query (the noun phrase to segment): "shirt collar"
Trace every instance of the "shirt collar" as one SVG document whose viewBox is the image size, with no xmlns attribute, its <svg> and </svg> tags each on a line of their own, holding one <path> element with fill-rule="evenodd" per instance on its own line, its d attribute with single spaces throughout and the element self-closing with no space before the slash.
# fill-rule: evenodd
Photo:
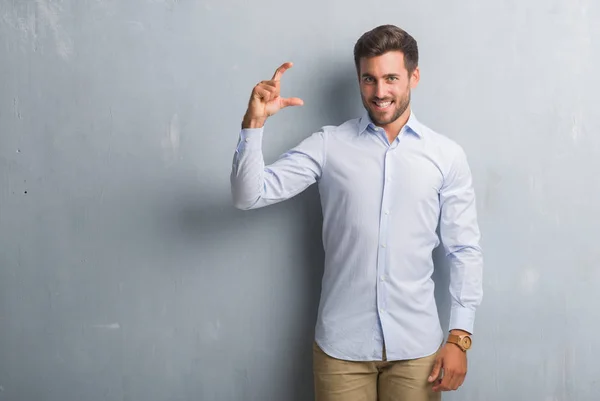
<svg viewBox="0 0 600 401">
<path fill-rule="evenodd" d="M 407 130 L 412 132 L 420 138 L 424 137 L 423 136 L 423 131 L 422 127 L 420 123 L 417 119 L 414 113 L 411 111 L 409 118 L 405 126 L 406 126 Z M 365 110 L 362 115 L 359 122 L 359 135 L 366 131 L 373 132 L 376 126 L 372 121 L 367 111 Z"/>
</svg>

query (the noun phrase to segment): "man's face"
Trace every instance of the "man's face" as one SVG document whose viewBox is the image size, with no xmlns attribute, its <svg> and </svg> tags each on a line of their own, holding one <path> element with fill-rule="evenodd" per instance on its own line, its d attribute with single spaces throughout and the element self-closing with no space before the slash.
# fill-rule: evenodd
<svg viewBox="0 0 600 401">
<path fill-rule="evenodd" d="M 379 56 L 361 59 L 359 65 L 359 78 L 362 102 L 368 112 L 371 119 L 376 125 L 383 127 L 396 121 L 407 109 L 410 103 L 411 90 L 417 85 L 419 78 L 419 71 L 417 67 L 410 75 L 405 66 L 403 53 L 399 51 L 392 51 Z"/>
</svg>

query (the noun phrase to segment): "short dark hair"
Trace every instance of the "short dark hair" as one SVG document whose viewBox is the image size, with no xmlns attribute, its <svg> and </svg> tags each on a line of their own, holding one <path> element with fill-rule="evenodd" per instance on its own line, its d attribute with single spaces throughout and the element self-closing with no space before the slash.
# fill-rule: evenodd
<svg viewBox="0 0 600 401">
<path fill-rule="evenodd" d="M 418 65 L 418 46 L 416 41 L 412 36 L 402 29 L 393 25 L 381 25 L 363 34 L 356 43 L 354 49 L 354 58 L 357 71 L 359 71 L 360 60 L 364 57 L 372 57 L 379 56 L 390 51 L 401 51 L 404 55 L 405 66 L 410 75 Z"/>
</svg>

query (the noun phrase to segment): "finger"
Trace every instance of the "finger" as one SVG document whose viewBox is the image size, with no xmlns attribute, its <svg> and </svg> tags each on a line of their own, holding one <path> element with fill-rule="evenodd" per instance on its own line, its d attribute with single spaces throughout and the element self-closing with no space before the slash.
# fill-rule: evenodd
<svg viewBox="0 0 600 401">
<path fill-rule="evenodd" d="M 458 379 L 456 387 L 459 388 L 463 384 L 465 380 L 466 374 L 462 374 L 464 375 L 460 375 Z"/>
<path fill-rule="evenodd" d="M 449 389 L 454 391 L 454 390 L 458 389 L 461 380 L 460 379 L 460 375 L 454 373 L 448 385 Z"/>
<path fill-rule="evenodd" d="M 270 87 L 277 88 L 278 84 L 278 82 L 277 81 L 269 80 L 267 81 L 261 81 L 260 84 L 266 86 Z"/>
<path fill-rule="evenodd" d="M 432 390 L 435 392 L 447 392 L 451 389 L 441 383 L 440 383 L 432 388 Z"/>
<path fill-rule="evenodd" d="M 259 83 L 257 86 L 257 87 L 267 91 L 275 95 L 274 97 L 276 97 L 278 95 L 279 91 L 277 87 L 272 86 L 268 84 L 263 83 Z"/>
<path fill-rule="evenodd" d="M 303 99 L 295 98 L 286 98 L 281 100 L 282 107 L 297 106 L 301 106 L 305 103 L 301 100 Z"/>
<path fill-rule="evenodd" d="M 465 379 L 467 376 L 466 374 L 461 377 L 459 382 L 458 383 L 458 387 L 462 386 L 465 381 Z"/>
<path fill-rule="evenodd" d="M 272 79 L 274 81 L 279 81 L 286 70 L 287 70 L 293 66 L 293 63 L 289 62 L 285 62 L 287 63 L 282 64 L 275 72 Z"/>
<path fill-rule="evenodd" d="M 444 376 L 440 384 L 440 387 L 442 391 L 450 391 L 452 387 L 451 386 L 452 381 L 454 377 L 454 376 L 453 372 L 449 372 L 445 371 Z"/>
<path fill-rule="evenodd" d="M 269 101 L 271 100 L 272 94 L 270 91 L 260 86 L 256 86 L 254 90 L 255 97 L 262 99 L 268 102 Z"/>
<path fill-rule="evenodd" d="M 428 379 L 430 383 L 435 381 L 439 376 L 442 363 L 441 358 L 437 358 L 435 361 L 432 371 Z"/>
</svg>

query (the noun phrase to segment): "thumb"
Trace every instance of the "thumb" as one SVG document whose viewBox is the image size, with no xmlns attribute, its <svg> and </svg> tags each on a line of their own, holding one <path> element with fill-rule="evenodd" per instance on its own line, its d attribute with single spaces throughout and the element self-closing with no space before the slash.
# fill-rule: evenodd
<svg viewBox="0 0 600 401">
<path fill-rule="evenodd" d="M 286 98 L 281 100 L 281 105 L 282 107 L 297 106 L 301 106 L 304 104 L 302 99 L 296 98 Z"/>
<path fill-rule="evenodd" d="M 432 382 L 436 380 L 439 376 L 442 365 L 442 358 L 438 357 L 435 362 L 431 373 L 428 379 L 429 382 Z"/>
</svg>

